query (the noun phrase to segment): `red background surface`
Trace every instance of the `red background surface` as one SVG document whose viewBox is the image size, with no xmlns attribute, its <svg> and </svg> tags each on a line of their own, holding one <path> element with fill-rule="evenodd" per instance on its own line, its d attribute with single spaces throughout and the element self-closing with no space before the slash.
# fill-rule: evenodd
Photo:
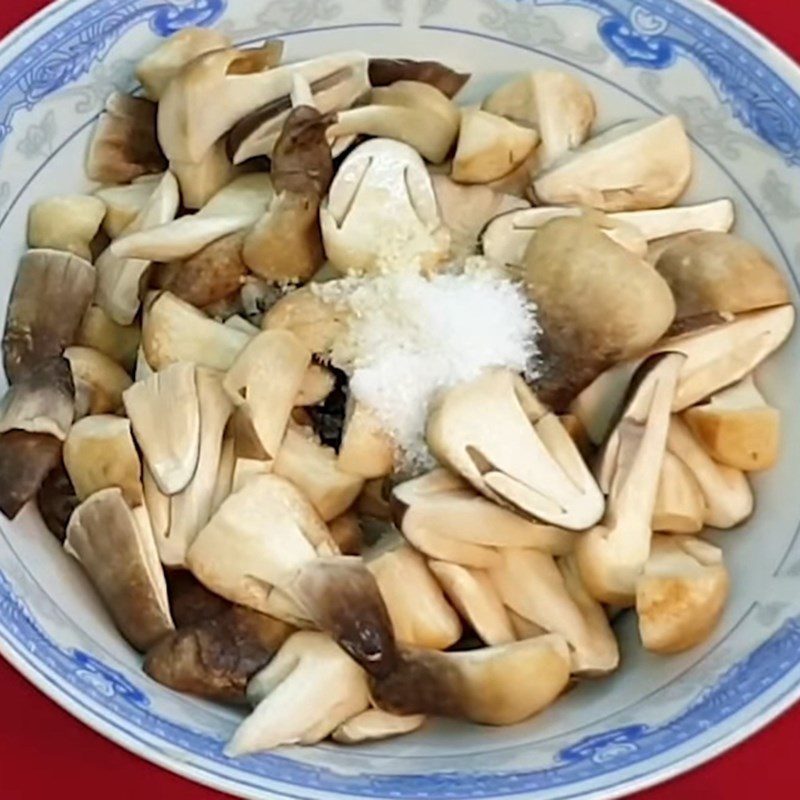
<svg viewBox="0 0 800 800">
<path fill-rule="evenodd" d="M 135 757 L 96 734 L 55 705 L 0 659 L 0 800 L 41 800 L 57 796 L 69 798 L 131 800 L 147 796 L 172 800 L 217 800 L 228 796 L 191 783 Z M 775 799 L 797 798 L 797 752 L 800 739 L 800 705 L 767 729 L 728 754 L 691 773 L 658 788 L 636 796 L 636 800 L 736 800 L 755 797 Z M 799 19 L 797 0 L 724 0 L 720 3 L 758 28 L 796 59 L 800 56 Z M 0 0 L 0 36 L 48 3 L 43 0 Z"/>
</svg>

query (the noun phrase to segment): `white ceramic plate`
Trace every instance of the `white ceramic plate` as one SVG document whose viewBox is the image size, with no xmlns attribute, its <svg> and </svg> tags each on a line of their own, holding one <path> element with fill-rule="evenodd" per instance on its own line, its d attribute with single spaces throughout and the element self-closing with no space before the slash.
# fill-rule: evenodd
<svg viewBox="0 0 800 800">
<path fill-rule="evenodd" d="M 610 680 L 584 685 L 531 723 L 500 730 L 443 722 L 397 742 L 348 749 L 328 744 L 229 761 L 221 748 L 240 719 L 237 712 L 177 694 L 150 681 L 139 669 L 139 660 L 118 635 L 78 569 L 61 551 L 32 509 L 0 529 L 0 651 L 43 691 L 98 731 L 144 757 L 195 780 L 247 798 L 492 798 L 511 795 L 551 800 L 619 796 L 680 773 L 716 755 L 764 725 L 800 697 L 800 508 L 796 490 L 800 461 L 800 416 L 794 411 L 800 390 L 800 337 L 796 336 L 762 374 L 763 389 L 785 414 L 784 456 L 779 469 L 757 481 L 759 512 L 743 530 L 720 535 L 733 570 L 733 597 L 721 627 L 706 647 L 666 660 L 646 653 L 637 644 L 633 620 L 623 627 L 624 667 Z M 697 170 L 689 201 L 729 196 L 736 200 L 740 232 L 765 246 L 798 285 L 794 265 L 800 258 L 800 75 L 788 59 L 728 13 L 700 0 L 263 0 L 60 0 L 0 44 L 0 306 L 5 309 L 19 254 L 23 251 L 27 209 L 38 197 L 87 187 L 81 166 L 92 123 L 112 87 L 132 88 L 132 65 L 164 37 L 186 25 L 220 25 L 244 45 L 281 34 L 291 59 L 356 47 L 377 55 L 435 57 L 476 76 L 469 90 L 477 99 L 505 77 L 525 69 L 548 67 L 574 69 L 596 92 L 603 125 L 631 117 L 676 111 L 685 119 L 695 143 Z"/>
</svg>

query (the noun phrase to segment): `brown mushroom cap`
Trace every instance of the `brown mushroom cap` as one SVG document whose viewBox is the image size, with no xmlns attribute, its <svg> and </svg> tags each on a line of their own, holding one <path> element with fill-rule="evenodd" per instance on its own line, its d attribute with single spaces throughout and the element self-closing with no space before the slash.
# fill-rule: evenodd
<svg viewBox="0 0 800 800">
<path fill-rule="evenodd" d="M 61 460 L 43 481 L 36 497 L 37 506 L 44 522 L 50 532 L 62 543 L 66 537 L 67 524 L 74 510 L 80 503 L 63 463 Z"/>
<path fill-rule="evenodd" d="M 18 430 L 13 430 L 0 435 L 0 511 L 10 519 L 14 519 L 26 503 L 34 497 L 48 475 L 61 461 L 62 442 L 52 435 Z"/>
</svg>

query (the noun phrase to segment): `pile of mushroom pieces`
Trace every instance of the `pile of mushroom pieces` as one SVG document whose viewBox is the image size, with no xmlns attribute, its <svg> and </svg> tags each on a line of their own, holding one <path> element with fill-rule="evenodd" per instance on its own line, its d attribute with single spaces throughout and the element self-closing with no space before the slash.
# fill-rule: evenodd
<svg viewBox="0 0 800 800">
<path fill-rule="evenodd" d="M 756 389 L 752 372 L 789 337 L 795 316 L 785 280 L 764 253 L 733 234 L 734 208 L 729 199 L 673 208 L 690 183 L 693 155 L 681 121 L 674 117 L 627 123 L 592 138 L 596 106 L 588 90 L 571 75 L 537 70 L 501 88 L 479 105 L 460 108 L 453 100 L 469 78 L 435 62 L 392 61 L 350 52 L 284 65 L 279 41 L 242 51 L 216 31 L 191 29 L 166 41 L 137 67 L 144 94 L 109 97 L 89 150 L 87 172 L 101 187 L 89 195 L 43 198 L 30 210 L 29 241 L 13 290 L 3 344 L 10 385 L 0 416 L 0 508 L 11 518 L 34 498 L 48 527 L 81 563 L 124 637 L 145 655 L 146 674 L 175 690 L 256 707 L 229 745 L 231 755 L 325 739 L 353 743 L 413 732 L 434 714 L 498 726 L 521 722 L 550 704 L 574 681 L 616 671 L 621 656 L 609 619 L 635 607 L 644 648 L 659 653 L 682 652 L 710 636 L 725 606 L 730 581 L 721 550 L 698 536 L 709 528 L 727 530 L 748 519 L 755 503 L 746 473 L 770 468 L 779 454 L 779 415 Z M 427 422 L 427 442 L 440 467 L 422 476 L 395 475 L 396 448 L 369 410 L 347 396 L 346 377 L 329 366 L 330 347 L 347 327 L 346 315 L 313 290 L 314 283 L 415 265 L 430 274 L 477 253 L 506 270 L 537 305 L 543 356 L 534 380 L 497 368 L 438 397 Z"/>
</svg>

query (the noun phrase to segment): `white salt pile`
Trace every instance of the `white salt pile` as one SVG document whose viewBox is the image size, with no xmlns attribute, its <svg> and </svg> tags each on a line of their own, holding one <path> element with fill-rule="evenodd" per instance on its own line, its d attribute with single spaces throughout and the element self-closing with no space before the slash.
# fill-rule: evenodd
<svg viewBox="0 0 800 800">
<path fill-rule="evenodd" d="M 350 375 L 350 387 L 356 399 L 372 409 L 386 430 L 395 437 L 401 452 L 401 468 L 415 471 L 429 467 L 433 461 L 425 443 L 424 432 L 430 404 L 438 392 L 478 376 L 487 367 L 505 367 L 524 373 L 538 354 L 536 342 L 539 332 L 535 309 L 521 287 L 488 266 L 484 259 L 471 258 L 461 274 L 442 274 L 427 278 L 409 270 L 367 278 L 349 278 L 316 287 L 322 298 L 347 310 L 351 319 L 348 332 L 335 344 L 331 361 Z"/>
</svg>

